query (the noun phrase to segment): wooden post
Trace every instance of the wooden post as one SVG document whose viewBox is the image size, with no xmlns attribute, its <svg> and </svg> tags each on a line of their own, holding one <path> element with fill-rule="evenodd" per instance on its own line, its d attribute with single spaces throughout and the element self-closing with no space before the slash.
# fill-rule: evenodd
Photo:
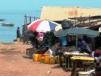
<svg viewBox="0 0 101 76">
<path fill-rule="evenodd" d="M 26 26 L 27 22 L 27 15 L 25 13 L 24 19 L 24 23 Z"/>
<path fill-rule="evenodd" d="M 31 23 L 31 16 L 29 16 L 29 23 Z"/>
<path fill-rule="evenodd" d="M 96 39 L 92 38 L 92 50 L 95 50 L 95 40 Z"/>
</svg>

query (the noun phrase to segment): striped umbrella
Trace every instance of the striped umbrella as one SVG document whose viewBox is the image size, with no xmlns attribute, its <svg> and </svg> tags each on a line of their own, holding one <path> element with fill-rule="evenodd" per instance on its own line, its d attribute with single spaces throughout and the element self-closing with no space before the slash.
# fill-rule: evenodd
<svg viewBox="0 0 101 76">
<path fill-rule="evenodd" d="M 27 26 L 28 30 L 32 31 L 35 32 L 33 31 L 39 32 L 43 32 L 54 31 L 56 26 L 61 25 L 57 23 L 52 21 L 44 20 L 39 19 L 37 20 L 36 20 L 31 23 Z"/>
</svg>

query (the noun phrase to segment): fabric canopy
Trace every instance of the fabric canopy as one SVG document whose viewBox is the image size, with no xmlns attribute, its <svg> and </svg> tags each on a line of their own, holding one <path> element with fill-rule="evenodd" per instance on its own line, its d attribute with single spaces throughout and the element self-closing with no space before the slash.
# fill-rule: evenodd
<svg viewBox="0 0 101 76">
<path fill-rule="evenodd" d="M 56 26 L 61 25 L 55 22 L 46 20 L 41 20 L 39 19 L 32 22 L 32 23 L 27 26 L 28 30 L 32 31 L 35 32 L 33 31 L 39 32 L 43 32 L 54 31 Z"/>
<path fill-rule="evenodd" d="M 55 36 L 59 37 L 62 36 L 66 36 L 67 34 L 70 35 L 76 35 L 74 36 L 79 35 L 85 35 L 93 37 L 95 37 L 99 35 L 99 33 L 100 32 L 96 31 L 90 29 L 77 27 L 73 27 L 75 28 L 71 28 L 63 30 L 56 31 L 54 32 Z"/>
</svg>

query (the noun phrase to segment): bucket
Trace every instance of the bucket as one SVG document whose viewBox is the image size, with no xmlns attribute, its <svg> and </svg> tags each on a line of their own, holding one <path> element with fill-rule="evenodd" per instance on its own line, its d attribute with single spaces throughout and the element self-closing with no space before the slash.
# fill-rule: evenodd
<svg viewBox="0 0 101 76">
<path fill-rule="evenodd" d="M 41 54 L 34 54 L 33 57 L 33 61 L 38 62 L 39 62 L 41 58 Z"/>
</svg>

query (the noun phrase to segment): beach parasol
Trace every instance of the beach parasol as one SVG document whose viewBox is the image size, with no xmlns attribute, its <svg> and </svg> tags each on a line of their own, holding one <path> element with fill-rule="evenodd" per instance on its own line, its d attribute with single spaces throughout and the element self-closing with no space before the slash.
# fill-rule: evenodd
<svg viewBox="0 0 101 76">
<path fill-rule="evenodd" d="M 76 48 L 77 46 L 78 36 L 80 35 L 84 35 L 92 37 L 96 37 L 99 36 L 99 32 L 94 30 L 89 29 L 80 27 L 75 27 L 71 28 L 62 30 L 55 31 L 54 33 L 56 37 L 66 36 L 67 35 L 71 35 L 76 36 Z"/>
<path fill-rule="evenodd" d="M 59 25 L 61 25 L 57 23 L 52 21 L 47 20 L 43 20 L 39 19 L 32 22 L 32 23 L 27 26 L 27 29 L 34 32 L 34 31 L 39 32 L 45 32 L 57 30 L 54 28 Z"/>
<path fill-rule="evenodd" d="M 55 36 L 59 37 L 64 36 L 68 35 L 66 34 L 71 35 L 75 35 L 73 36 L 80 35 L 85 35 L 93 37 L 95 37 L 99 35 L 99 32 L 94 30 L 89 29 L 80 27 L 75 27 L 71 28 L 62 30 L 59 30 L 54 32 Z"/>
</svg>

